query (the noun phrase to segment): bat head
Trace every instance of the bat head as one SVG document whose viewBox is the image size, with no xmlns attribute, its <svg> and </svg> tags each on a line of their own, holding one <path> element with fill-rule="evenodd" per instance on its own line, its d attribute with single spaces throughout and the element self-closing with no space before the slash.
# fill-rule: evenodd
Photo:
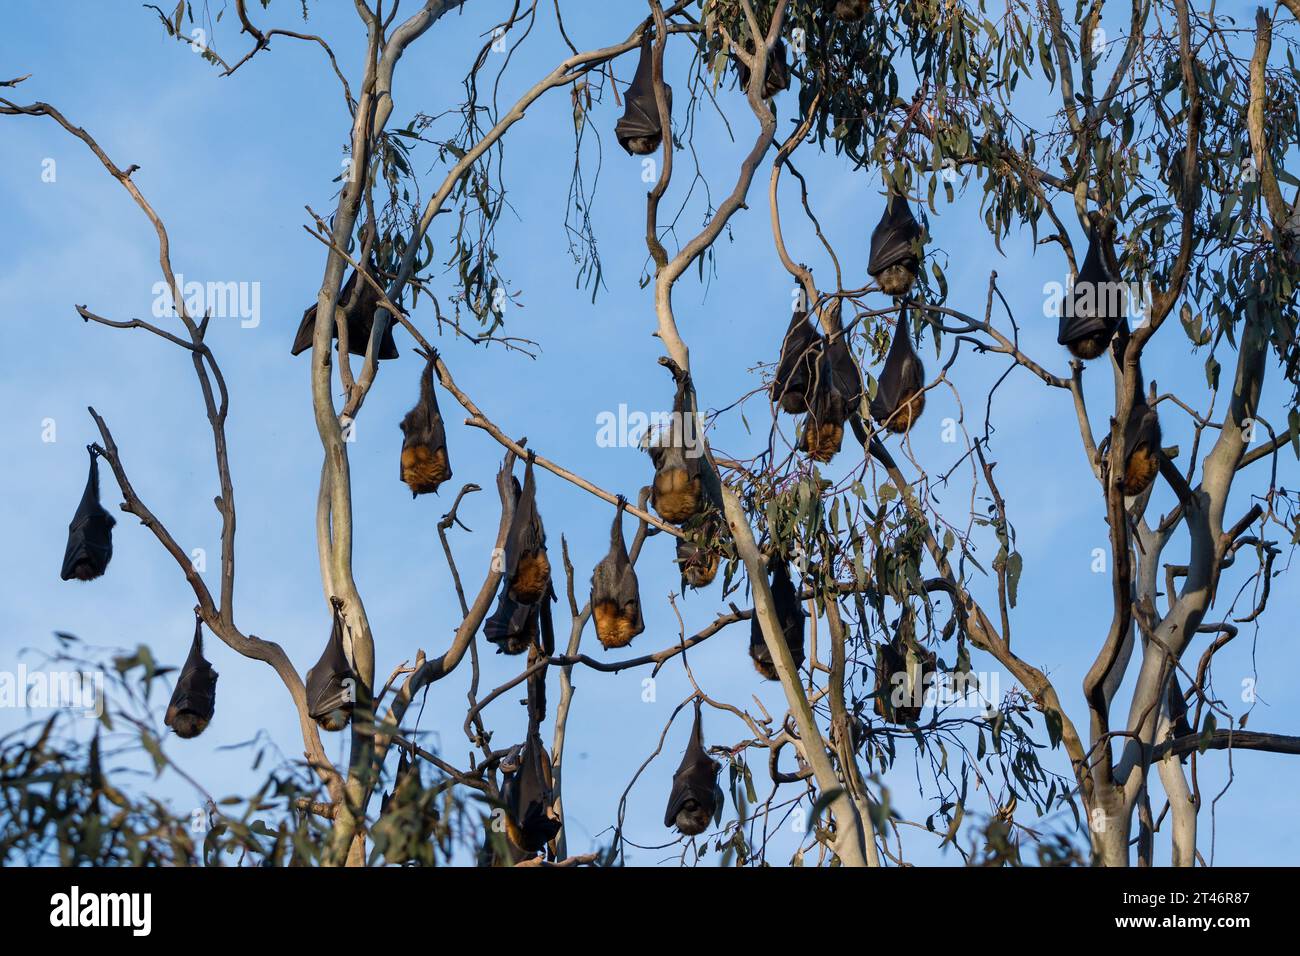
<svg viewBox="0 0 1300 956">
<path fill-rule="evenodd" d="M 174 732 L 177 736 L 183 739 L 191 739 L 198 736 L 205 730 L 209 723 L 209 719 L 191 710 L 175 711 L 169 707 L 165 722 Z"/>
</svg>

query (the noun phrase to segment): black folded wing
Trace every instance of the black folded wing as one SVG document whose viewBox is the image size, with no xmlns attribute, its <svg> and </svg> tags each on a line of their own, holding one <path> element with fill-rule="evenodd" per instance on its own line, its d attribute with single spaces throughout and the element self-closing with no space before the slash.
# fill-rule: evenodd
<svg viewBox="0 0 1300 956">
<path fill-rule="evenodd" d="M 873 231 L 871 239 L 871 252 L 867 272 L 875 278 L 892 265 L 905 265 L 913 274 L 919 270 L 917 244 L 922 235 L 922 229 L 915 218 L 905 197 L 893 194 L 882 217 Z"/>
<path fill-rule="evenodd" d="M 701 818 L 708 819 L 713 817 L 717 809 L 717 791 L 716 776 L 720 768 L 718 764 L 708 756 L 703 744 L 700 706 L 697 702 L 692 733 L 682 760 L 673 778 L 673 783 L 664 818 L 664 825 L 671 828 L 677 821 L 678 815 L 693 802 L 698 806 Z"/>
<path fill-rule="evenodd" d="M 344 643 L 342 617 L 336 604 L 330 638 L 324 651 L 315 666 L 308 671 L 306 678 L 306 690 L 309 715 L 315 720 L 329 724 L 326 729 L 334 730 L 341 729 L 343 723 L 333 727 L 331 718 L 337 713 L 350 715 L 360 689 L 360 683 L 348 659 Z"/>
<path fill-rule="evenodd" d="M 821 339 L 804 312 L 795 311 L 784 337 L 770 392 L 771 399 L 789 414 L 798 414 L 807 411 L 811 384 L 814 377 L 821 345 Z"/>
<path fill-rule="evenodd" d="M 195 631 L 190 651 L 176 684 L 165 714 L 164 723 L 182 737 L 192 737 L 203 731 L 214 716 L 215 708 L 215 691 L 218 675 L 203 655 L 202 642 L 202 621 L 196 618 Z"/>
<path fill-rule="evenodd" d="M 915 396 L 924 387 L 924 365 L 912 346 L 907 309 L 903 309 L 900 314 L 877 386 L 877 392 L 870 405 L 872 417 L 882 424 L 892 420 L 903 403 Z"/>
<path fill-rule="evenodd" d="M 347 323 L 350 354 L 365 356 L 374 320 L 374 313 L 379 304 L 379 293 L 367 282 L 361 282 L 358 290 L 358 272 L 353 269 L 338 296 L 337 304 L 343 308 Z M 312 348 L 318 304 L 312 304 L 304 313 L 291 350 L 291 355 L 297 355 Z M 377 358 L 383 360 L 396 359 L 399 354 L 393 338 L 393 321 L 391 319 L 381 338 Z M 332 329 L 332 338 L 337 338 L 337 328 Z M 372 269 L 371 276 L 377 276 Z"/>
<path fill-rule="evenodd" d="M 625 111 L 615 128 L 616 137 L 620 145 L 630 154 L 646 154 L 656 150 L 662 141 L 663 132 L 654 90 L 652 53 L 649 35 L 643 37 L 638 65 L 632 82 L 625 92 Z M 672 98 L 672 88 L 665 83 L 665 92 L 668 109 L 671 114 Z"/>
<path fill-rule="evenodd" d="M 562 825 L 549 811 L 554 800 L 553 781 L 550 760 L 540 736 L 534 731 L 529 733 L 521 755 L 519 768 L 511 778 L 503 795 L 518 829 L 522 848 L 531 853 L 539 853 L 558 833 Z"/>
<path fill-rule="evenodd" d="M 69 533 L 61 574 L 62 579 L 93 580 L 103 574 L 112 556 L 112 530 L 116 520 L 100 505 L 97 460 L 98 454 L 92 445 L 88 450 L 90 454 L 89 474 L 78 508 L 69 526 Z"/>
<path fill-rule="evenodd" d="M 769 99 L 778 92 L 789 88 L 791 82 L 785 44 L 782 39 L 777 39 L 769 55 L 762 92 L 762 99 Z M 751 69 L 737 56 L 736 65 L 741 91 L 748 91 Z M 755 48 L 752 40 L 746 44 L 747 51 L 752 55 Z"/>
<path fill-rule="evenodd" d="M 1094 227 L 1090 232 L 1088 250 L 1071 289 L 1062 304 L 1058 333 L 1058 344 L 1069 346 L 1088 338 L 1095 338 L 1104 345 L 1116 331 L 1127 309 L 1122 288 L 1108 265 L 1102 247 L 1104 241 Z"/>
</svg>

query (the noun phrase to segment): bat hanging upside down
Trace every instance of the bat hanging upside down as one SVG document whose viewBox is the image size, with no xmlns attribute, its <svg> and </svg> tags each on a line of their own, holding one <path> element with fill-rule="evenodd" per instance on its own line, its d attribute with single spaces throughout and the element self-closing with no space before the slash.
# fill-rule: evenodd
<svg viewBox="0 0 1300 956">
<path fill-rule="evenodd" d="M 505 570 L 508 597 L 519 605 L 537 604 L 547 592 L 551 578 L 551 568 L 546 550 L 544 530 L 536 502 L 536 490 L 531 453 L 525 469 L 523 486 L 518 495 L 505 550 Z"/>
<path fill-rule="evenodd" d="M 401 456 L 401 480 L 409 486 L 413 496 L 436 492 L 441 484 L 450 479 L 452 473 L 448 459 L 444 424 L 437 403 L 432 381 L 435 356 L 430 356 L 421 377 L 420 395 L 416 405 L 403 419 L 400 426 L 404 434 Z"/>
<path fill-rule="evenodd" d="M 644 630 L 637 577 L 628 555 L 622 532 L 622 514 L 627 502 L 620 496 L 610 536 L 610 550 L 592 572 L 590 602 L 597 636 L 604 648 L 609 649 L 627 646 L 633 638 Z"/>
<path fill-rule="evenodd" d="M 722 801 L 716 779 L 720 767 L 718 763 L 709 757 L 703 745 L 700 705 L 697 699 L 693 727 L 688 746 L 673 779 L 673 786 L 667 806 L 664 821 L 666 827 L 676 827 L 682 835 L 697 836 L 707 829 Z"/>
</svg>

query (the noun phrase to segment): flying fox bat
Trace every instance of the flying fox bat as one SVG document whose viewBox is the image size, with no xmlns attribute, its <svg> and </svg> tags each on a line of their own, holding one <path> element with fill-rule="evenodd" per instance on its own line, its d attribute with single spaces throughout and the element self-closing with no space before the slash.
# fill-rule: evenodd
<svg viewBox="0 0 1300 956">
<path fill-rule="evenodd" d="M 905 197 L 898 194 L 892 194 L 885 211 L 872 233 L 870 255 L 867 271 L 877 282 L 885 293 L 896 297 L 907 295 L 917 277 L 921 265 L 917 247 L 922 235 L 922 229 L 915 218 Z"/>
<path fill-rule="evenodd" d="M 100 505 L 97 458 L 100 452 L 92 445 L 87 447 L 90 457 L 89 474 L 82 498 L 71 522 L 61 573 L 62 580 L 93 580 L 103 574 L 112 557 L 112 530 L 116 520 Z"/>
<path fill-rule="evenodd" d="M 1147 401 L 1139 378 L 1135 399 L 1124 428 L 1126 459 L 1118 481 L 1121 492 L 1127 496 L 1138 496 L 1150 485 L 1158 471 L 1161 451 L 1161 430 L 1157 414 Z"/>
<path fill-rule="evenodd" d="M 675 826 L 682 835 L 694 836 L 704 832 L 720 806 L 722 798 L 716 779 L 721 766 L 707 755 L 702 738 L 702 723 L 700 705 L 697 699 L 693 728 L 684 756 L 673 778 L 673 785 L 665 812 L 664 825 L 669 828 Z"/>
<path fill-rule="evenodd" d="M 521 605 L 509 598 L 504 583 L 499 594 L 497 607 L 484 624 L 484 634 L 487 640 L 497 646 L 498 652 L 510 655 L 522 654 L 539 640 L 540 628 L 541 604 Z"/>
<path fill-rule="evenodd" d="M 409 486 L 413 496 L 437 491 L 438 487 L 452 476 L 448 458 L 444 425 L 438 406 L 433 385 L 433 369 L 435 356 L 430 355 L 420 380 L 420 395 L 415 407 L 408 412 L 400 424 L 404 437 L 401 455 L 401 480 Z"/>
<path fill-rule="evenodd" d="M 845 422 L 859 410 L 863 390 L 861 377 L 847 345 L 845 334 L 841 330 L 824 343 L 818 363 L 806 420 L 801 435 L 800 445 L 810 458 L 823 463 L 830 461 L 841 447 Z"/>
<path fill-rule="evenodd" d="M 535 482 L 533 470 L 533 457 L 530 451 L 526 466 L 523 485 L 516 498 L 516 505 L 506 543 L 505 554 L 505 579 L 509 598 L 517 604 L 532 605 L 541 601 L 549 586 L 551 568 L 547 554 L 543 524 L 537 508 Z"/>
<path fill-rule="evenodd" d="M 762 100 L 770 99 L 780 91 L 789 89 L 791 82 L 785 44 L 782 39 L 777 39 L 768 57 L 765 79 L 762 89 Z M 748 92 L 751 70 L 739 57 L 734 57 L 741 91 Z M 753 39 L 746 41 L 746 51 L 753 56 L 755 51 Z"/>
<path fill-rule="evenodd" d="M 638 65 L 632 81 L 625 92 L 626 105 L 624 114 L 615 127 L 616 138 L 621 146 L 631 155 L 644 155 L 654 152 L 661 145 L 663 134 L 653 82 L 653 57 L 649 35 L 644 35 L 641 44 Z M 670 114 L 672 106 L 672 88 L 664 83 L 666 103 Z"/>
<path fill-rule="evenodd" d="M 806 312 L 796 311 L 785 334 L 774 378 L 770 388 L 770 398 L 789 414 L 800 414 L 808 411 L 808 400 L 816 373 L 822 345 L 821 337 L 808 319 Z"/>
<path fill-rule="evenodd" d="M 191 649 L 177 681 L 165 714 L 164 723 L 183 739 L 195 738 L 204 731 L 214 716 L 215 706 L 215 692 L 218 675 L 203 655 L 202 644 L 202 620 L 197 616 Z"/>
<path fill-rule="evenodd" d="M 649 451 L 655 470 L 651 496 L 651 504 L 662 519 L 677 526 L 683 524 L 700 512 L 707 502 L 703 479 L 703 438 L 697 425 L 697 419 L 688 400 L 690 385 L 689 375 L 682 373 L 678 378 L 671 419 L 666 435 L 659 434 L 650 442 Z"/>
<path fill-rule="evenodd" d="M 337 731 L 343 729 L 349 721 L 360 690 L 360 681 L 348 659 L 344 643 L 341 602 L 335 600 L 331 635 L 322 656 L 306 674 L 306 696 L 310 715 L 325 731 Z"/>
<path fill-rule="evenodd" d="M 796 669 L 801 667 L 805 659 L 804 639 L 805 615 L 784 561 L 778 561 L 772 571 L 770 586 L 776 616 Z M 764 639 L 756 610 L 751 625 L 749 653 L 756 669 L 765 679 L 774 681 L 779 679 L 770 651 Z"/>
<path fill-rule="evenodd" d="M 1062 303 L 1058 332 L 1058 343 L 1066 346 L 1075 357 L 1086 360 L 1100 356 L 1111 342 L 1126 312 L 1125 290 L 1118 281 L 1117 266 L 1109 237 L 1112 227 L 1099 228 L 1094 220 L 1089 230 L 1089 247 L 1072 288 L 1066 295 Z"/>
<path fill-rule="evenodd" d="M 877 393 L 870 406 L 872 417 L 890 431 L 901 433 L 908 431 L 923 411 L 925 403 L 923 363 L 912 346 L 907 310 L 902 309 L 877 387 Z"/>
<path fill-rule="evenodd" d="M 629 558 L 622 531 L 622 517 L 626 502 L 620 495 L 611 531 L 609 552 L 596 566 L 592 574 L 590 599 L 597 637 L 605 649 L 625 647 L 644 630 L 637 576 Z"/>
<path fill-rule="evenodd" d="M 537 854 L 559 833 L 562 824 L 554 815 L 554 798 L 551 762 L 539 734 L 533 729 L 529 734 L 521 753 L 519 767 L 504 784 L 502 794 L 506 807 L 506 831 L 511 843 L 526 853 Z"/>
<path fill-rule="evenodd" d="M 336 307 L 346 317 L 350 354 L 365 356 L 373 324 L 375 311 L 379 306 L 379 295 L 369 282 L 360 281 L 357 270 L 353 269 L 338 295 Z M 304 313 L 290 353 L 295 356 L 312 348 L 318 304 L 312 304 Z M 381 338 L 377 356 L 381 360 L 396 359 L 398 355 L 390 321 Z M 380 282 L 378 269 L 372 264 L 368 272 Z M 331 336 L 337 339 L 337 325 Z"/>
<path fill-rule="evenodd" d="M 707 587 L 715 579 L 720 563 L 720 550 L 711 542 L 715 541 L 718 533 L 717 520 L 710 518 L 705 521 L 697 536 L 692 533 L 690 537 L 678 539 L 676 547 L 676 562 L 680 568 L 683 589 L 687 588 L 700 589 Z"/>
<path fill-rule="evenodd" d="M 937 658 L 933 652 L 923 652 L 916 648 L 910 639 L 912 628 L 910 613 L 905 612 L 891 641 L 878 646 L 876 666 L 876 693 L 874 708 L 877 715 L 889 722 L 901 725 L 919 721 L 923 705 L 926 683 L 937 670 Z M 909 668 L 909 646 L 913 651 L 915 663 Z"/>
</svg>

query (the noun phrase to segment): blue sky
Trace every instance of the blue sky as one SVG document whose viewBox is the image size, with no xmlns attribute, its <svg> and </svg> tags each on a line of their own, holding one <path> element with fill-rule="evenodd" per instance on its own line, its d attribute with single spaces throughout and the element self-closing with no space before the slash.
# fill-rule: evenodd
<svg viewBox="0 0 1300 956">
<path fill-rule="evenodd" d="M 311 208 L 330 210 L 348 124 L 340 93 L 318 47 L 281 39 L 229 79 L 165 36 L 153 13 L 134 4 L 19 2 L 0 46 L 0 75 L 33 74 L 13 98 L 49 101 L 93 134 L 118 165 L 139 164 L 136 181 L 169 226 L 174 266 L 189 279 L 261 283 L 261 324 L 216 321 L 209 337 L 231 387 L 231 459 L 239 517 L 236 618 L 241 629 L 280 643 L 303 672 L 317 657 L 330 628 L 315 555 L 314 512 L 320 450 L 311 414 L 307 359 L 287 355 L 301 313 L 321 281 L 324 249 L 301 229 Z M 135 520 L 120 515 L 109 573 L 88 586 L 58 580 L 67 523 L 82 491 L 92 404 L 109 422 L 137 491 L 186 548 L 206 548 L 213 588 L 219 550 L 211 440 L 188 355 L 149 334 L 83 324 L 74 303 L 114 319 L 149 316 L 158 272 L 153 229 L 85 147 L 47 120 L 4 118 L 0 126 L 0 203 L 10 222 L 0 267 L 0 319 L 18 344 L 0 384 L 0 441 L 10 453 L 0 476 L 0 524 L 10 545 L 0 556 L 0 670 L 15 671 L 26 647 L 51 649 L 56 628 L 103 646 L 149 644 L 164 662 L 180 664 L 191 637 L 193 594 L 171 559 Z M 499 229 L 502 270 L 521 299 L 506 310 L 507 332 L 543 343 L 538 361 L 445 338 L 438 343 L 460 386 L 505 430 L 602 487 L 634 496 L 651 471 L 636 449 L 597 447 L 597 416 L 606 411 L 663 409 L 670 400 L 649 290 L 637 286 L 645 264 L 642 167 L 614 144 L 612 97 L 593 110 L 605 151 L 593 214 L 607 286 L 593 306 L 567 253 L 563 226 L 574 131 L 568 93 L 542 99 L 507 137 L 508 210 Z M 1108 545 L 1101 498 L 1085 462 L 1068 396 L 1016 371 L 995 395 L 993 454 L 1025 564 L 1013 625 L 1018 652 L 1053 678 L 1077 724 L 1087 726 L 1079 684 L 1110 622 L 1108 576 L 1091 573 L 1092 549 Z M 413 500 L 397 479 L 401 416 L 415 400 L 420 362 L 400 331 L 401 361 L 386 363 L 359 421 L 351 455 L 356 523 L 356 574 L 377 640 L 377 672 L 446 646 L 460 615 L 434 527 L 455 493 Z M 703 404 L 717 409 L 761 384 L 754 366 L 775 359 L 788 316 L 792 282 L 773 251 L 766 213 L 766 163 L 743 210 L 715 246 L 718 275 L 702 286 L 690 270 L 674 297 Z M 607 840 L 619 796 L 690 688 L 678 662 L 659 674 L 655 703 L 643 702 L 640 671 L 607 676 L 579 669 L 565 762 L 569 850 Z M 1053 320 L 1043 316 L 1043 282 L 1065 279 L 1060 251 L 1014 235 L 998 254 L 979 217 L 980 183 L 931 216 L 932 254 L 945 260 L 952 307 L 981 313 L 991 268 L 1017 314 L 1024 350 L 1059 375 L 1068 372 Z M 274 672 L 208 638 L 208 655 L 221 675 L 216 721 L 198 741 L 168 740 L 168 753 L 218 795 L 251 789 L 247 752 L 219 749 L 266 731 L 289 757 L 301 750 L 296 718 Z M 1235 753 L 1232 788 L 1217 803 L 1215 863 L 1282 864 L 1300 860 L 1291 796 L 1300 785 L 1300 764 L 1279 755 Z M 1217 690 L 1237 713 L 1240 680 L 1255 676 L 1260 697 L 1250 729 L 1289 733 L 1300 718 L 1291 632 L 1300 601 L 1283 582 L 1262 621 L 1216 658 Z M 850 278 L 865 275 L 869 233 L 882 205 L 878 178 L 806 147 L 799 155 L 814 207 Z M 488 16 L 447 16 L 399 64 L 394 123 L 450 107 Z M 498 505 L 491 488 L 502 450 L 442 394 L 456 485 L 472 480 L 488 490 L 465 500 L 453 546 L 469 591 L 486 568 Z M 567 536 L 581 594 L 606 544 L 611 507 L 541 471 L 538 497 L 554 552 Z M 783 712 L 779 688 L 759 683 L 746 655 L 747 627 L 732 627 L 691 652 L 692 669 L 711 697 Z M 737 138 L 731 142 L 709 106 L 702 108 L 695 146 L 715 201 L 728 191 L 756 125 L 728 77 L 720 100 Z M 628 838 L 645 846 L 666 842 L 661 813 L 689 724 L 684 713 L 628 798 Z M 649 625 L 632 650 L 643 653 L 674 643 L 678 628 L 665 596 L 678 588 L 670 540 L 651 539 L 638 569 Z M 463 723 L 467 666 L 430 691 L 419 728 L 450 762 L 466 763 Z M 1204 406 L 1204 361 L 1172 326 L 1148 349 L 1147 376 Z M 566 54 L 547 12 L 501 85 L 507 104 Z M 961 414 L 951 392 L 937 388 L 911 440 L 919 461 L 945 472 L 965 447 L 941 442 L 941 421 Z M 624 38 L 645 8 L 628 2 L 600 5 L 565 23 L 580 50 Z M 328 37 L 351 81 L 364 45 L 350 3 L 314 4 L 309 29 Z M 985 395 L 1006 362 L 964 354 L 953 371 L 971 433 L 982 432 Z M 767 404 L 755 401 L 724 416 L 712 438 L 721 453 L 750 456 L 767 434 Z M 833 275 L 786 182 L 786 239 L 826 285 Z M 904 757 L 883 780 L 906 816 L 921 819 L 935 808 L 917 796 L 912 762 Z M 521 738 L 525 719 L 512 691 L 487 712 L 498 743 Z M 715 616 L 719 586 L 677 601 L 690 634 Z M 908 830 L 907 859 L 919 863 L 959 863 L 923 831 Z M 970 474 L 963 467 L 940 495 L 951 521 L 965 524 Z M 1086 378 L 1095 429 L 1110 407 L 1109 375 L 1096 368 Z M 1229 780 L 1223 752 L 1199 763 L 1206 804 Z M 484 688 L 499 686 L 518 668 L 483 644 Z M 707 739 L 734 742 L 748 734 L 732 716 L 706 714 Z M 140 779 L 187 813 L 196 800 L 183 781 Z M 1188 420 L 1161 407 L 1166 444 L 1189 445 Z M 665 210 L 676 209 L 691 177 L 690 155 L 681 153 Z M 228 10 L 215 44 L 227 59 L 244 49 Z M 258 22 L 299 29 L 295 3 L 278 2 Z M 671 43 L 669 80 L 687 67 L 687 42 Z M 442 177 L 426 155 L 417 166 L 427 194 Z M 1280 457 L 1279 483 L 1294 486 L 1297 466 L 1289 450 Z M 630 863 L 671 859 L 674 850 L 629 850 Z M 1264 403 L 1276 423 L 1283 390 L 1267 382 Z M 693 203 L 680 220 L 683 233 L 699 228 L 702 208 Z M 1199 847 L 1208 859 L 1212 821 L 1206 806 Z M 794 95 L 779 98 L 779 130 L 786 131 Z M 23 712 L 0 710 L 0 731 L 28 718 Z M 442 260 L 449 240 L 441 219 L 432 234 Z M 832 474 L 859 464 L 848 443 Z M 1168 511 L 1173 496 L 1161 486 L 1151 512 Z M 104 503 L 116 512 L 117 489 L 105 473 Z M 44 160 L 56 161 L 56 182 L 41 180 Z M 41 441 L 45 419 L 56 422 L 57 441 Z M 932 372 L 940 365 L 928 341 L 921 353 Z M 614 69 L 626 81 L 635 64 L 625 57 Z M 340 756 L 345 735 L 333 736 L 326 751 Z M 451 294 L 451 277 L 437 277 L 434 291 Z M 427 303 L 415 318 L 432 335 Z M 588 630 L 583 650 L 602 654 Z M 1067 772 L 1061 752 L 1044 758 Z"/>
</svg>

